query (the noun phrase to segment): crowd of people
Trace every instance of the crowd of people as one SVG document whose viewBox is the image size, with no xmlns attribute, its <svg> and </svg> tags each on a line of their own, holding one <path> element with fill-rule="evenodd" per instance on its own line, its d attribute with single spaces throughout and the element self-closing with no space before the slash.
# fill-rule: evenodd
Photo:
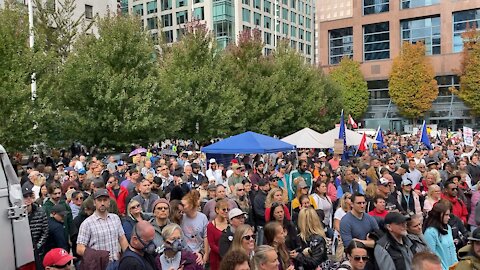
<svg viewBox="0 0 480 270">
<path fill-rule="evenodd" d="M 393 134 L 385 137 L 385 147 L 363 152 L 344 161 L 340 155 L 312 149 L 288 155 L 284 153 L 238 156 L 223 164 L 194 152 L 180 152 L 180 157 L 159 155 L 157 149 L 135 155 L 129 162 L 110 156 L 105 162 L 86 156 L 62 157 L 53 164 L 38 163 L 29 166 L 21 178 L 24 201 L 27 207 L 35 257 L 35 269 L 152 269 L 270 270 L 363 269 L 480 269 L 480 190 L 476 188 L 480 178 L 480 164 L 476 146 L 468 147 L 457 137 L 438 137 L 431 150 L 420 147 L 415 136 L 405 137 Z"/>
</svg>

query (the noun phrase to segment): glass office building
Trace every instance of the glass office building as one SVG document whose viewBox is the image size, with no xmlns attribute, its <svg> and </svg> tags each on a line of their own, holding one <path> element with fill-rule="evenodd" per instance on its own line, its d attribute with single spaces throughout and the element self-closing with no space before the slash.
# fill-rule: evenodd
<svg viewBox="0 0 480 270">
<path fill-rule="evenodd" d="M 244 30 L 249 30 L 257 29 L 264 43 L 264 53 L 269 54 L 274 50 L 279 40 L 288 39 L 292 47 L 305 57 L 307 63 L 315 63 L 316 44 L 315 33 L 315 0 L 128 0 L 128 9 L 130 13 L 136 14 L 142 18 L 143 25 L 155 35 L 163 35 L 165 42 L 172 43 L 178 41 L 184 33 L 185 27 L 191 23 L 201 23 L 214 33 L 219 48 L 225 48 L 229 44 L 236 41 L 240 33 Z M 154 23 L 155 19 L 159 22 Z"/>
<path fill-rule="evenodd" d="M 431 108 L 424 116 L 428 124 L 436 124 L 441 128 L 459 129 L 463 126 L 480 127 L 480 121 L 471 115 L 469 109 L 450 89 L 459 87 L 458 71 L 460 67 L 463 45 L 462 35 L 467 29 L 480 26 L 480 1 L 404 0 L 336 0 L 341 3 L 336 3 L 332 0 L 319 0 L 317 5 L 326 5 L 327 7 L 319 10 L 319 31 L 318 38 L 319 48 L 318 63 L 327 72 L 338 63 L 342 57 L 350 57 L 361 63 L 361 69 L 368 84 L 369 98 L 368 109 L 361 122 L 368 128 L 377 128 L 379 124 L 385 129 L 394 129 L 400 131 L 412 120 L 403 118 L 389 96 L 388 80 L 393 60 L 400 53 L 403 42 L 415 43 L 420 42 L 425 44 L 425 52 L 435 71 L 439 93 Z"/>
</svg>

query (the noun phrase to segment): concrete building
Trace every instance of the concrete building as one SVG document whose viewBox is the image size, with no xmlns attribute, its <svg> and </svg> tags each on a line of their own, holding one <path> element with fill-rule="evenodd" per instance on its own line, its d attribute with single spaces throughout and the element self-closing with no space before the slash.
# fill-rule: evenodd
<svg viewBox="0 0 480 270">
<path fill-rule="evenodd" d="M 364 117 L 365 126 L 375 129 L 379 124 L 385 129 L 403 130 L 408 121 L 400 116 L 388 93 L 388 79 L 392 64 L 392 59 L 400 54 L 402 41 L 414 43 L 422 40 L 426 46 L 426 53 L 434 68 L 439 88 L 439 96 L 434 102 L 432 109 L 425 116 L 427 122 L 443 127 L 458 129 L 464 125 L 475 126 L 480 123 L 469 114 L 469 110 L 457 96 L 451 94 L 448 88 L 459 85 L 459 78 L 455 75 L 459 69 L 463 44 L 461 35 L 468 26 L 479 25 L 480 19 L 480 1 L 464 0 L 318 0 L 317 15 L 319 26 L 319 51 L 318 64 L 327 71 L 339 62 L 343 56 L 348 56 L 361 63 L 361 69 L 368 84 L 370 96 L 368 110 Z"/>
<path fill-rule="evenodd" d="M 85 15 L 85 24 L 90 24 L 91 21 L 95 19 L 96 16 L 103 17 L 109 14 L 116 14 L 119 5 L 117 0 L 73 0 L 76 6 L 72 20 L 75 20 L 79 18 L 83 15 Z M 58 8 L 62 0 L 44 0 L 45 3 L 49 4 L 53 7 Z M 88 31 L 90 33 L 97 34 L 97 29 L 94 24 Z M 15 2 L 22 4 L 27 6 L 29 0 L 15 0 Z M 0 8 L 4 7 L 6 0 L 0 0 Z M 35 13 L 35 6 L 34 11 Z"/>
<path fill-rule="evenodd" d="M 144 26 L 154 34 L 162 33 L 167 43 L 177 42 L 184 32 L 185 27 L 188 23 L 196 20 L 205 25 L 214 35 L 220 48 L 225 48 L 228 44 L 237 40 L 239 33 L 245 29 L 258 29 L 265 45 L 263 53 L 268 54 L 277 46 L 277 41 L 284 38 L 289 40 L 291 46 L 306 57 L 307 62 L 315 63 L 315 0 L 128 0 L 128 12 L 141 16 Z"/>
</svg>

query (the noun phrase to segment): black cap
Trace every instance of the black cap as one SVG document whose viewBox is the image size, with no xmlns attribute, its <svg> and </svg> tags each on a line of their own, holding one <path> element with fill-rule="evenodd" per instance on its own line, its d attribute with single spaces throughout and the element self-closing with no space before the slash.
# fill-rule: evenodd
<svg viewBox="0 0 480 270">
<path fill-rule="evenodd" d="M 397 212 L 389 212 L 385 217 L 384 224 L 392 224 L 390 223 L 400 224 L 408 221 L 409 219 L 410 221 L 410 217 L 408 216 L 403 215 Z"/>
<path fill-rule="evenodd" d="M 408 172 L 409 172 L 409 165 L 405 163 L 403 163 L 403 165 L 402 163 L 400 167 L 404 169 Z"/>
<path fill-rule="evenodd" d="M 33 193 L 33 191 L 30 187 L 26 186 L 25 186 L 23 187 L 22 188 L 22 195 L 25 196 L 25 195 Z"/>
<path fill-rule="evenodd" d="M 470 237 L 468 237 L 469 240 L 474 241 L 480 241 L 480 227 L 477 227 L 472 233 Z"/>
<path fill-rule="evenodd" d="M 96 199 L 103 196 L 109 197 L 109 194 L 107 190 L 105 189 L 98 189 L 94 194 L 94 199 Z"/>
<path fill-rule="evenodd" d="M 65 216 L 68 212 L 65 207 L 65 206 L 61 204 L 57 204 L 53 206 L 50 211 L 51 213 L 55 213 L 60 215 Z"/>
<path fill-rule="evenodd" d="M 261 179 L 260 181 L 259 179 L 258 186 L 264 186 L 268 184 L 268 182 L 263 179 Z"/>
</svg>

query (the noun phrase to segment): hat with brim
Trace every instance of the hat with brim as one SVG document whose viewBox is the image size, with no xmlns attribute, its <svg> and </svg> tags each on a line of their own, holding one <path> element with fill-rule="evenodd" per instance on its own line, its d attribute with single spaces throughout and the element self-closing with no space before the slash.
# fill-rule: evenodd
<svg viewBox="0 0 480 270">
<path fill-rule="evenodd" d="M 426 164 L 428 165 L 425 166 L 429 167 L 433 165 L 434 165 L 438 166 L 438 162 L 432 161 Z"/>
<path fill-rule="evenodd" d="M 50 250 L 45 256 L 43 260 L 43 265 L 44 267 L 51 266 L 61 266 L 65 265 L 75 258 L 75 257 L 71 256 L 67 251 L 61 248 L 55 248 L 51 250 Z"/>
<path fill-rule="evenodd" d="M 453 181 L 453 179 L 457 178 L 457 180 L 460 180 L 461 178 L 461 176 L 457 175 L 453 175 L 451 176 L 447 179 L 447 183 L 449 181 Z"/>
<path fill-rule="evenodd" d="M 246 213 L 238 208 L 234 208 L 229 211 L 228 216 L 230 220 L 234 218 L 242 215 L 244 216 L 248 213 Z"/>
<path fill-rule="evenodd" d="M 384 220 L 384 224 L 393 224 L 391 223 L 397 224 L 401 224 L 406 222 L 410 220 L 411 218 L 408 216 L 403 215 L 397 212 L 391 212 L 386 215 Z"/>
<path fill-rule="evenodd" d="M 64 216 L 68 214 L 68 212 L 65 207 L 65 206 L 61 204 L 57 204 L 52 207 L 50 211 L 51 213 L 55 213 L 59 215 Z"/>
<path fill-rule="evenodd" d="M 94 199 L 97 199 L 101 197 L 109 197 L 108 191 L 105 189 L 98 189 L 94 194 Z"/>
<path fill-rule="evenodd" d="M 472 233 L 470 237 L 468 237 L 468 240 L 473 241 L 480 241 L 480 227 L 479 227 L 475 229 Z"/>
</svg>

